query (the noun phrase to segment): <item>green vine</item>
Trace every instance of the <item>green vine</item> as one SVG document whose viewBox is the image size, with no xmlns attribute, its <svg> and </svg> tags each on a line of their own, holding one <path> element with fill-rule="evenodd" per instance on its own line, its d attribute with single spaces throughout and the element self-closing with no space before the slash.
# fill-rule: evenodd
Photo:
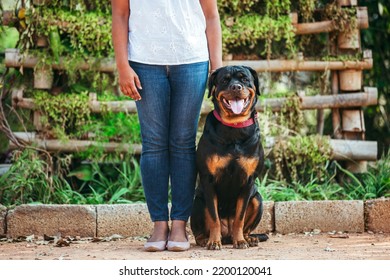
<svg viewBox="0 0 390 280">
<path fill-rule="evenodd" d="M 41 20 L 39 24 L 39 33 L 49 36 L 48 32 L 54 30 L 58 27 L 60 35 L 66 34 L 66 38 L 57 45 L 62 44 L 69 54 L 76 52 L 81 56 L 85 58 L 92 55 L 99 58 L 110 56 L 111 58 L 113 55 L 113 50 L 111 34 L 111 18 L 106 15 L 95 11 L 89 12 L 72 11 L 61 9 L 50 9 L 44 8 L 41 12 Z"/>
<path fill-rule="evenodd" d="M 299 0 L 299 11 L 303 22 L 308 22 L 312 21 L 313 17 L 313 14 L 316 7 L 316 2 L 318 1 L 312 0 Z"/>
<path fill-rule="evenodd" d="M 287 127 L 290 131 L 294 133 L 294 134 L 299 133 L 304 126 L 304 119 L 302 110 L 300 108 L 301 101 L 299 97 L 295 95 L 287 98 L 287 100 L 282 106 L 279 118 L 279 125 L 283 127 Z"/>
<path fill-rule="evenodd" d="M 345 7 L 341 8 L 338 6 L 336 1 L 326 6 L 325 11 L 325 15 L 327 19 L 331 19 L 334 23 L 334 27 L 338 33 L 343 32 L 348 34 L 352 32 L 354 30 L 358 28 L 358 24 L 356 7 L 350 7 L 352 8 Z"/>
<path fill-rule="evenodd" d="M 278 140 L 272 150 L 272 155 L 274 159 L 276 175 L 277 180 L 285 180 L 291 182 L 305 182 L 310 178 L 310 174 L 316 174 L 317 178 L 321 179 L 325 176 L 327 163 L 330 159 L 331 153 L 331 148 L 329 138 L 317 135 L 305 136 L 298 135 L 289 137 L 288 140 L 284 139 Z"/>
<path fill-rule="evenodd" d="M 67 138 L 71 136 L 77 135 L 76 130 L 90 121 L 90 110 L 88 104 L 88 97 L 86 93 L 82 94 L 62 94 L 57 96 L 53 96 L 44 91 L 37 91 L 34 93 L 35 103 L 42 116 L 42 124 L 44 127 L 47 135 L 60 138 Z"/>
</svg>

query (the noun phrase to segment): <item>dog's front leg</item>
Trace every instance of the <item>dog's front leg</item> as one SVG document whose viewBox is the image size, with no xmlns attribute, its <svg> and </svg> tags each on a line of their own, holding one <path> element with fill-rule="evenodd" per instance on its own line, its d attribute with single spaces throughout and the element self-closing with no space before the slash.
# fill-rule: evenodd
<svg viewBox="0 0 390 280">
<path fill-rule="evenodd" d="M 217 208 L 218 206 L 218 202 L 216 194 L 213 187 L 209 185 L 208 191 L 208 195 L 206 195 L 206 209 L 205 214 L 206 220 L 206 224 L 209 230 L 209 239 L 207 243 L 207 249 L 212 250 L 221 250 L 222 246 L 221 237 L 221 226 Z"/>
<path fill-rule="evenodd" d="M 236 208 L 235 216 L 233 226 L 233 231 L 232 235 L 233 243 L 233 247 L 239 249 L 244 249 L 249 248 L 249 243 L 245 240 L 243 231 L 244 227 L 245 216 L 246 214 L 249 201 L 249 197 L 250 195 L 248 186 L 246 186 L 242 191 L 237 201 Z"/>
</svg>

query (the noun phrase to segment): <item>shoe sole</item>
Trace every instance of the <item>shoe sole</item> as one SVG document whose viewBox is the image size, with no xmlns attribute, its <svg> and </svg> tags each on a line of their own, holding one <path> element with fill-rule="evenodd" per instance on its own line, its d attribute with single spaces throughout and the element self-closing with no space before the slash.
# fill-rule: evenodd
<svg viewBox="0 0 390 280">
<path fill-rule="evenodd" d="M 166 248 L 162 249 L 157 247 L 148 247 L 144 248 L 146 250 L 144 251 L 151 252 L 158 252 L 166 250 Z"/>
<path fill-rule="evenodd" d="M 168 251 L 179 252 L 186 251 L 190 248 L 175 247 L 170 247 L 169 249 L 168 247 Z"/>
</svg>

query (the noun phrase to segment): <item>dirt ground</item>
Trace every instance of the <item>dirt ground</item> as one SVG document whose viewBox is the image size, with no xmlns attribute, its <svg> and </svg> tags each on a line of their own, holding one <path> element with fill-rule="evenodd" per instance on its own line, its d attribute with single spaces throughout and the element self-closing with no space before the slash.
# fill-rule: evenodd
<svg viewBox="0 0 390 280">
<path fill-rule="evenodd" d="M 44 241 L 42 237 L 29 237 L 25 240 L 17 242 L 5 239 L 0 240 L 0 260 L 156 260 L 226 260 L 236 259 L 289 260 L 381 260 L 390 260 L 390 234 L 372 234 L 368 233 L 358 234 L 334 233 L 307 233 L 305 234 L 292 234 L 288 235 L 270 234 L 268 241 L 260 243 L 258 247 L 253 247 L 245 250 L 233 249 L 231 245 L 225 245 L 221 251 L 210 251 L 195 245 L 195 241 L 191 238 L 191 248 L 185 252 L 143 252 L 143 244 L 146 238 L 122 238 L 115 236 L 111 238 L 95 240 L 87 239 L 77 239 L 60 242 L 63 240 Z"/>
</svg>

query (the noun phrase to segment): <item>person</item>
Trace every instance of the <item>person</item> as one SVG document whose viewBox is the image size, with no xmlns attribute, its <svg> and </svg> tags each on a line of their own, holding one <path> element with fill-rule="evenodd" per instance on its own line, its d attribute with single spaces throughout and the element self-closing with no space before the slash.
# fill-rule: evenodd
<svg viewBox="0 0 390 280">
<path fill-rule="evenodd" d="M 112 0 L 112 33 L 114 50 L 119 79 L 118 81 L 121 92 L 135 100 L 141 129 L 142 149 L 140 164 L 142 181 L 148 209 L 153 225 L 153 232 L 144 246 L 146 251 L 159 251 L 163 250 L 182 251 L 187 250 L 190 246 L 186 232 L 186 227 L 192 208 L 197 172 L 196 167 L 196 135 L 201 106 L 206 88 L 208 73 L 222 66 L 222 39 L 220 21 L 216 0 Z M 171 194 L 171 208 L 169 212 L 169 186 Z"/>
</svg>

